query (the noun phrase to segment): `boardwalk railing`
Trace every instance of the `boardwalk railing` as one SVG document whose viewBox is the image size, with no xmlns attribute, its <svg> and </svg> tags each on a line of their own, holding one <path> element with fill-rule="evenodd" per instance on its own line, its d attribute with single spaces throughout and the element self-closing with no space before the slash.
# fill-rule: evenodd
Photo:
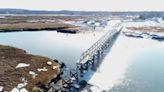
<svg viewBox="0 0 164 92">
<path fill-rule="evenodd" d="M 79 75 L 78 76 L 75 77 L 79 80 L 79 76 L 80 74 L 84 71 L 82 70 L 87 70 L 89 65 L 91 64 L 91 66 L 94 62 L 94 57 L 97 56 L 98 58 L 103 51 L 103 49 L 107 48 L 108 46 L 113 45 L 109 43 L 112 43 L 114 35 L 118 34 L 122 29 L 123 27 L 122 28 L 121 23 L 120 23 L 118 24 L 113 27 L 115 29 L 113 29 L 109 31 L 104 35 L 96 42 L 88 49 L 81 54 L 80 58 L 77 63 L 77 74 L 75 75 Z"/>
</svg>

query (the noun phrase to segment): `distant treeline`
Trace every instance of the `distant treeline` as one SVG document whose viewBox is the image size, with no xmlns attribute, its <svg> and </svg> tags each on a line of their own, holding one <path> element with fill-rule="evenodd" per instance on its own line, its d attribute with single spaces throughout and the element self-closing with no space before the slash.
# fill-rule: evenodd
<svg viewBox="0 0 164 92">
<path fill-rule="evenodd" d="M 33 10 L 17 9 L 0 9 L 0 14 L 47 14 L 62 15 L 75 15 L 90 16 L 110 16 L 115 15 L 124 16 L 128 16 L 141 15 L 141 17 L 163 17 L 164 15 L 164 11 L 158 12 L 160 11 L 151 11 L 147 12 L 149 11 L 141 12 L 107 12 L 103 11 L 105 12 L 99 11 L 94 12 L 96 11 L 69 11 L 65 10 L 59 11 L 51 11 L 37 10 Z"/>
</svg>

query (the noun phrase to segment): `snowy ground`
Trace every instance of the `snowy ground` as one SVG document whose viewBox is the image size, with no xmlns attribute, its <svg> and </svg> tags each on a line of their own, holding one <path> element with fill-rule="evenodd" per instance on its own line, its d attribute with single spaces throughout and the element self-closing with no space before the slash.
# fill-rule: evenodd
<svg viewBox="0 0 164 92">
<path fill-rule="evenodd" d="M 135 22 L 135 21 L 124 23 L 124 26 L 127 27 L 143 27 L 147 26 L 158 27 L 164 27 L 164 21 L 160 19 L 158 19 L 158 21 L 151 20 L 147 20 L 143 21 L 145 20 L 139 22 Z"/>
</svg>

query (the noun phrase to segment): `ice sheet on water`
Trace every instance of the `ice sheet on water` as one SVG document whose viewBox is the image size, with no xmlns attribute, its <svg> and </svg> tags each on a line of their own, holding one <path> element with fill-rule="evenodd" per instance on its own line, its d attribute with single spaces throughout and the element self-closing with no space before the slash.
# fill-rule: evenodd
<svg viewBox="0 0 164 92">
<path fill-rule="evenodd" d="M 102 90 L 108 90 L 112 88 L 114 86 L 120 83 L 121 81 L 125 76 L 126 70 L 130 65 L 131 64 L 130 61 L 136 53 L 137 53 L 143 50 L 144 48 L 148 47 L 152 46 L 151 47 L 161 44 L 161 43 L 148 39 L 143 39 L 129 38 L 122 35 L 120 35 L 117 40 L 115 44 L 112 48 L 110 52 L 104 59 L 101 64 L 97 71 L 95 72 L 91 78 L 88 82 L 88 83 L 97 87 L 101 89 Z M 119 53 L 121 52 L 127 52 L 125 53 Z M 102 71 L 100 72 L 96 72 L 98 71 Z M 94 87 L 93 90 L 95 89 Z"/>
<path fill-rule="evenodd" d="M 99 88 L 95 86 L 93 86 L 89 89 L 93 92 L 101 92 L 103 91 Z"/>
</svg>

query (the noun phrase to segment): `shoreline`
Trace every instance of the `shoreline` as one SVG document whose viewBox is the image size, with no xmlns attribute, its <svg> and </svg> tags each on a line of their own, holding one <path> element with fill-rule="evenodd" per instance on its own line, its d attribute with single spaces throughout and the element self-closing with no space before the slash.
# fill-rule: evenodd
<svg viewBox="0 0 164 92">
<path fill-rule="evenodd" d="M 62 33 L 67 33 L 74 34 L 78 33 L 78 30 L 71 30 L 63 28 L 43 28 L 39 29 L 31 28 L 25 28 L 21 29 L 13 29 L 15 30 L 3 29 L 5 30 L 0 29 L 0 33 L 4 33 L 13 32 L 31 32 L 44 31 L 56 31 Z"/>
<path fill-rule="evenodd" d="M 81 17 L 68 17 L 52 16 L 9 16 L 5 18 L 0 18 L 0 33 L 3 32 L 11 32 L 28 31 L 44 31 L 42 30 L 52 31 L 56 30 L 58 32 L 67 33 L 71 33 L 73 34 L 81 31 L 81 27 L 80 26 L 76 26 L 71 24 L 64 23 L 67 21 L 74 21 L 78 19 L 79 18 Z"/>
<path fill-rule="evenodd" d="M 47 24 L 43 23 L 36 23 L 32 24 L 28 23 L 22 23 L 20 24 L 1 24 L 0 27 L 0 33 L 13 32 L 20 32 L 25 31 L 23 32 L 30 31 L 28 32 L 43 31 L 55 31 L 63 33 L 70 33 L 74 34 L 80 31 L 80 28 L 76 26 L 61 24 L 63 25 L 53 24 L 54 23 L 50 24 L 52 23 Z"/>
</svg>

